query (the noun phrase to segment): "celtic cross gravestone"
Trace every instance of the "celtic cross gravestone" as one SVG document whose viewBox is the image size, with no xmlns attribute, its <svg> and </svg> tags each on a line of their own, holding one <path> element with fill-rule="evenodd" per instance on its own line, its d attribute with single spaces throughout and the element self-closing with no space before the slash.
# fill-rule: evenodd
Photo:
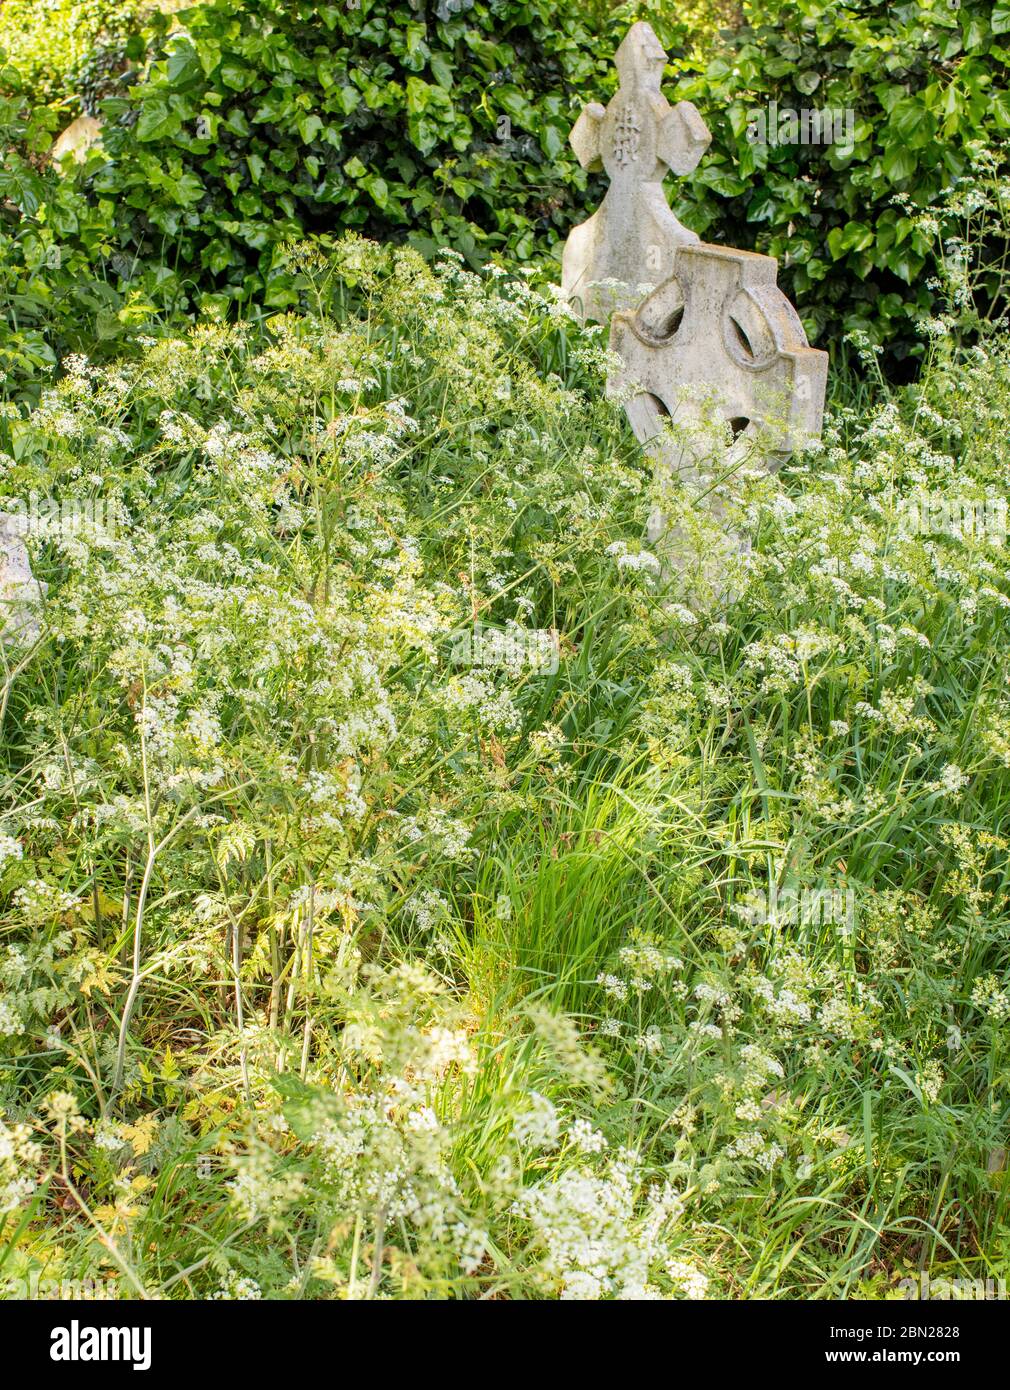
<svg viewBox="0 0 1010 1390">
<path fill-rule="evenodd" d="M 611 183 L 599 211 L 570 233 L 563 255 L 562 295 L 579 319 L 611 323 L 610 344 L 619 362 L 607 388 L 622 398 L 634 431 L 662 469 L 682 479 L 700 478 L 707 497 L 711 482 L 704 466 L 705 445 L 692 438 L 692 424 L 720 415 L 735 439 L 722 471 L 750 458 L 772 469 L 788 453 L 820 435 L 826 386 L 827 354 L 809 346 L 798 314 L 777 285 L 777 262 L 771 257 L 705 244 L 676 218 L 667 202 L 662 180 L 669 171 L 684 175 L 695 169 L 709 142 L 709 133 L 697 110 L 687 101 L 672 107 L 659 90 L 667 57 L 649 24 L 633 24 L 616 54 L 620 88 L 606 109 L 595 103 L 585 108 L 572 129 L 570 140 L 583 167 L 605 170 Z M 654 514 L 648 531 L 653 540 L 663 536 L 663 518 Z M 676 434 L 664 427 L 672 418 L 680 427 Z"/>
</svg>

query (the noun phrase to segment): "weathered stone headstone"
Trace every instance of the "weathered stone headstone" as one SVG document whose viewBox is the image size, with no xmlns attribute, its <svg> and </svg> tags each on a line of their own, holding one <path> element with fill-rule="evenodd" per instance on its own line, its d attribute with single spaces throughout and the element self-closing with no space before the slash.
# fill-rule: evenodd
<svg viewBox="0 0 1010 1390">
<path fill-rule="evenodd" d="M 674 250 L 700 239 L 678 221 L 668 205 L 662 181 L 669 170 L 681 175 L 692 172 L 710 142 L 710 133 L 696 108 L 688 101 L 671 106 L 660 90 L 666 54 L 648 23 L 634 23 L 617 51 L 615 61 L 621 86 L 607 107 L 595 102 L 584 108 L 569 137 L 580 163 L 589 170 L 606 170 L 611 184 L 597 213 L 571 231 L 563 254 L 562 293 L 583 320 L 606 321 L 615 307 L 631 307 L 641 299 L 639 285 L 658 285 L 671 273 Z M 613 286 L 601 287 L 601 282 L 616 282 Z"/>
<path fill-rule="evenodd" d="M 635 312 L 613 315 L 610 345 L 620 363 L 608 383 L 609 392 L 625 396 L 625 408 L 634 432 L 653 459 L 659 478 L 676 478 L 686 495 L 698 495 L 711 516 L 723 516 L 713 483 L 720 472 L 726 480 L 747 463 L 772 469 L 786 456 L 820 434 L 827 373 L 827 354 L 809 347 L 798 315 L 776 284 L 776 261 L 769 257 L 700 243 L 676 250 L 672 277 L 646 298 Z M 695 590 L 730 597 L 731 587 L 725 579 L 744 543 L 730 531 L 709 539 L 710 552 L 695 565 Z M 658 504 L 648 519 L 647 536 L 677 568 L 684 570 L 683 541 Z M 733 435 L 733 446 L 717 457 L 702 422 L 713 417 L 726 423 Z"/>
<path fill-rule="evenodd" d="M 0 640 L 3 644 L 29 645 L 37 639 L 41 630 L 38 613 L 41 604 L 44 588 L 32 574 L 28 552 L 21 532 L 22 520 L 13 514 L 0 512 Z"/>
<path fill-rule="evenodd" d="M 582 165 L 605 168 L 612 181 L 599 212 L 571 232 L 563 256 L 562 294 L 579 318 L 611 323 L 610 344 L 619 362 L 607 390 L 622 397 L 634 432 L 664 472 L 689 488 L 694 478 L 711 511 L 717 512 L 702 423 L 714 415 L 731 429 L 736 441 L 718 464 L 725 476 L 747 460 L 773 469 L 788 453 L 821 434 L 828 354 L 809 347 L 799 316 L 777 285 L 777 263 L 773 258 L 706 244 L 680 223 L 669 208 L 662 182 L 666 172 L 691 173 L 709 143 L 709 133 L 695 108 L 685 101 L 672 108 L 659 90 L 666 56 L 648 23 L 636 23 L 616 53 L 621 86 L 608 107 L 589 105 L 578 119 L 569 138 Z M 660 511 L 649 522 L 649 539 L 660 540 L 667 526 Z M 675 564 L 677 559 L 668 537 L 665 550 Z M 664 428 L 672 418 L 678 429 Z"/>
</svg>

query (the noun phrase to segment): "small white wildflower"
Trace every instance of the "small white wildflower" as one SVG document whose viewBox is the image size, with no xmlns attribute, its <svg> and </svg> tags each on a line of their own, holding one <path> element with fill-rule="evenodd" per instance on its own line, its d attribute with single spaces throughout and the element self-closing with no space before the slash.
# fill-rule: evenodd
<svg viewBox="0 0 1010 1390">
<path fill-rule="evenodd" d="M 513 1137 L 518 1144 L 543 1149 L 552 1148 L 557 1144 L 560 1134 L 560 1122 L 556 1108 L 551 1101 L 536 1091 L 531 1091 L 529 1095 L 530 1107 L 516 1116 L 513 1125 Z"/>
<path fill-rule="evenodd" d="M 18 840 L 6 834 L 0 834 L 0 868 L 10 860 L 21 860 L 23 856 L 23 848 Z"/>
<path fill-rule="evenodd" d="M 591 1125 L 587 1120 L 580 1118 L 573 1122 L 568 1132 L 568 1138 L 579 1150 L 585 1153 L 600 1153 L 608 1146 L 605 1136 Z"/>
</svg>

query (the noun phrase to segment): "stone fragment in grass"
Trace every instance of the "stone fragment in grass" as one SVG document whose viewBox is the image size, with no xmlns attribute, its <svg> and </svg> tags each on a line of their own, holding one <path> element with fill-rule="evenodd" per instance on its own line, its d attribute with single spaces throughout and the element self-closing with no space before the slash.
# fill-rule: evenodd
<svg viewBox="0 0 1010 1390">
<path fill-rule="evenodd" d="M 5 645 L 27 646 L 37 640 L 41 630 L 39 611 L 46 586 L 39 583 L 32 573 L 28 552 L 22 534 L 23 520 L 13 514 L 0 512 L 0 641 Z"/>
</svg>

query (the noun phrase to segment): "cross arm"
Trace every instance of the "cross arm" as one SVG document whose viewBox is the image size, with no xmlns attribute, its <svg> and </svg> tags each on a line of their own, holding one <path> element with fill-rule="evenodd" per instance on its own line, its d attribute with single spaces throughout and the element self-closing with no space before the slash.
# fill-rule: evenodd
<svg viewBox="0 0 1010 1390">
<path fill-rule="evenodd" d="M 601 103 L 593 102 L 584 108 L 571 131 L 569 140 L 581 166 L 589 172 L 599 172 L 602 168 L 602 147 L 601 142 L 602 126 L 606 111 Z"/>
<path fill-rule="evenodd" d="M 658 125 L 657 140 L 657 155 L 676 175 L 683 176 L 693 172 L 711 142 L 711 135 L 705 122 L 695 106 L 690 101 L 682 101 L 667 110 Z"/>
</svg>

